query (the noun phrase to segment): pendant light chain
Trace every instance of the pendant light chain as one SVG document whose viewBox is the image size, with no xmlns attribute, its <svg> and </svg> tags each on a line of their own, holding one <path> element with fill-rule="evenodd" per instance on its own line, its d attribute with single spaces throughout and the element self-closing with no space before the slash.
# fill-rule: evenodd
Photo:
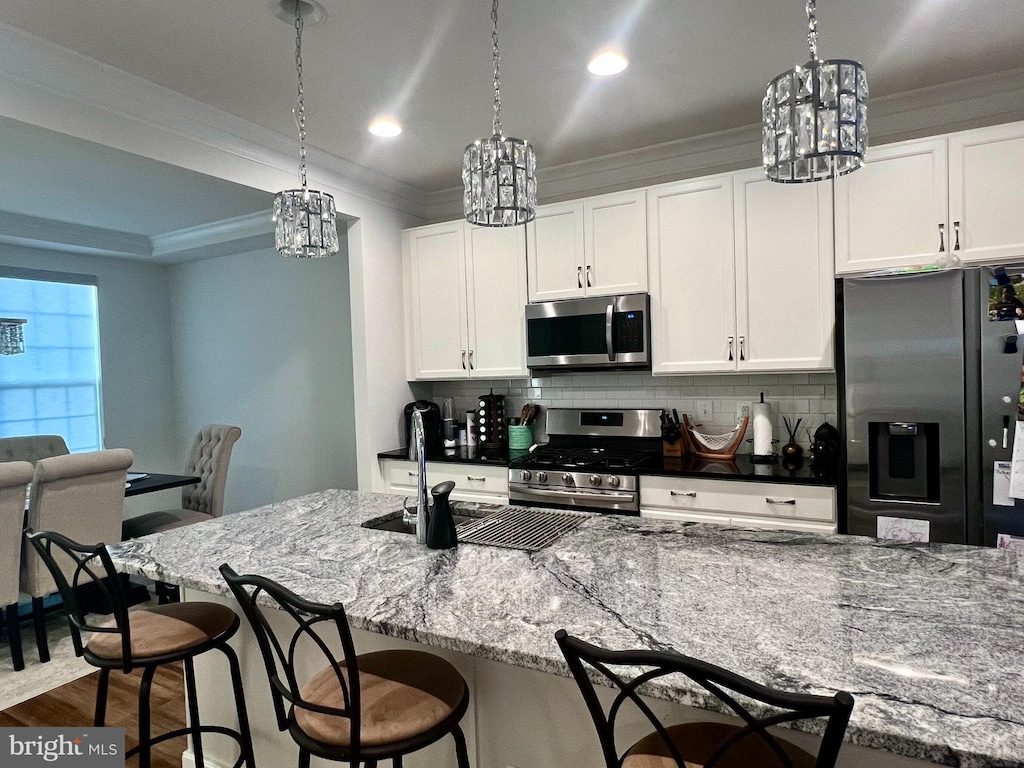
<svg viewBox="0 0 1024 768">
<path fill-rule="evenodd" d="M 306 150 L 305 141 L 306 137 L 305 124 L 302 53 L 301 49 L 302 43 L 303 20 L 301 10 L 301 0 L 295 0 L 295 24 L 296 38 L 295 59 L 297 75 L 297 106 L 295 112 L 295 117 L 298 131 L 300 164 L 299 172 L 302 189 L 307 190 Z"/>
<path fill-rule="evenodd" d="M 502 130 L 500 116 L 500 62 L 497 25 L 498 0 L 493 0 L 491 15 L 492 25 L 492 41 L 493 75 L 494 101 L 493 133 L 496 137 L 502 135 Z"/>
<path fill-rule="evenodd" d="M 808 33 L 807 40 L 809 48 L 811 61 L 818 61 L 817 50 L 817 35 L 816 0 L 807 0 L 806 11 L 808 22 Z"/>
</svg>

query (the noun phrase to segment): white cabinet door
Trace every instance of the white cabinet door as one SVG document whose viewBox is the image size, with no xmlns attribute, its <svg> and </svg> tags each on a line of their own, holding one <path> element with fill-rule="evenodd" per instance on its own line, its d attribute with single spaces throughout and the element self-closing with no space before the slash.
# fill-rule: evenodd
<svg viewBox="0 0 1024 768">
<path fill-rule="evenodd" d="M 615 295 L 624 293 L 641 292 L 648 290 L 646 209 L 645 190 L 641 189 L 584 199 L 585 265 L 583 280 L 587 296 Z"/>
<path fill-rule="evenodd" d="M 407 363 L 409 380 L 468 378 L 468 337 L 466 295 L 464 230 L 461 220 L 409 230 L 403 233 L 403 250 L 407 315 Z"/>
<path fill-rule="evenodd" d="M 989 262 L 1008 259 L 1020 259 L 1024 254 L 1024 121 L 950 135 L 949 202 L 952 231 L 950 237 L 955 250 L 959 234 L 959 257 L 966 262 Z"/>
<path fill-rule="evenodd" d="M 840 274 L 931 263 L 939 256 L 940 241 L 948 250 L 950 243 L 948 230 L 940 237 L 940 226 L 944 229 L 947 221 L 947 143 L 945 137 L 868 148 L 865 167 L 835 180 L 835 230 L 836 272 Z"/>
<path fill-rule="evenodd" d="M 527 302 L 526 247 L 524 227 L 490 228 L 467 225 L 466 275 L 469 328 L 469 365 L 471 377 L 492 378 L 526 377 L 525 306 Z"/>
<path fill-rule="evenodd" d="M 760 168 L 734 174 L 736 244 L 737 370 L 825 370 L 834 368 L 833 337 L 835 315 L 831 184 L 824 183 L 808 184 L 779 184 L 768 181 Z"/>
<path fill-rule="evenodd" d="M 584 296 L 584 246 L 583 201 L 574 201 L 539 207 L 534 221 L 527 225 L 527 245 L 529 280 L 529 302 L 537 302 Z"/>
<path fill-rule="evenodd" d="M 731 175 L 721 175 L 681 183 L 649 188 L 647 192 L 648 219 L 650 226 L 649 265 L 652 323 L 652 370 L 654 374 L 732 371 L 736 369 L 737 348 L 735 318 L 733 187 Z"/>
</svg>

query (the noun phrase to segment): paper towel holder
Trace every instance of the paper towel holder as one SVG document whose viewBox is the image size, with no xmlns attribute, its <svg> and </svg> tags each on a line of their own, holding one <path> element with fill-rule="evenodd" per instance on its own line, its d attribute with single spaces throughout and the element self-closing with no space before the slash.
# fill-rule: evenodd
<svg viewBox="0 0 1024 768">
<path fill-rule="evenodd" d="M 754 448 L 750 455 L 751 462 L 755 464 L 772 464 L 776 463 L 778 458 L 774 451 L 764 454 L 758 454 Z M 764 397 L 764 392 L 761 392 L 759 405 L 767 410 L 767 408 Z M 758 430 L 758 423 L 755 418 L 754 429 L 755 437 Z M 776 439 L 771 439 L 769 444 L 773 446 L 780 441 Z M 750 438 L 748 441 L 756 445 L 754 438 Z M 769 422 L 769 435 L 771 430 Z"/>
</svg>

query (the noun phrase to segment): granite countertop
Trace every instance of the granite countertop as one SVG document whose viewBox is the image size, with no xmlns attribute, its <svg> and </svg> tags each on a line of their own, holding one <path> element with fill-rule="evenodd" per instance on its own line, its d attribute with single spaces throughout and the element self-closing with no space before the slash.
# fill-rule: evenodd
<svg viewBox="0 0 1024 768">
<path fill-rule="evenodd" d="M 443 553 L 418 546 L 410 535 L 362 528 L 361 522 L 400 509 L 401 496 L 330 490 L 123 543 L 111 549 L 121 570 L 210 592 L 228 594 L 216 568 L 225 561 L 241 573 L 256 572 L 279 581 L 312 601 L 343 602 L 354 627 L 551 673 L 569 674 L 553 637 L 559 628 L 605 647 L 670 649 L 704 659 L 776 688 L 823 694 L 847 689 L 857 700 L 846 738 L 855 743 L 946 765 L 1019 765 L 1024 763 L 1024 674 L 1020 660 L 1024 625 L 1024 553 L 950 545 L 913 545 L 859 537 L 748 530 L 702 524 L 666 522 L 598 514 L 538 554 L 468 544 Z M 650 694 L 713 709 L 706 693 L 686 683 L 663 684 Z"/>
<path fill-rule="evenodd" d="M 640 476 L 648 475 L 690 477 L 720 480 L 785 483 L 836 487 L 837 483 L 835 468 L 827 470 L 812 467 L 806 459 L 789 467 L 780 460 L 773 464 L 754 464 L 746 454 L 737 455 L 734 461 L 723 461 L 700 459 L 690 454 L 679 458 L 659 457 L 643 466 L 639 471 Z"/>
<path fill-rule="evenodd" d="M 484 465 L 502 466 L 507 467 L 509 463 L 509 454 L 505 452 L 498 454 L 482 455 L 477 447 L 462 446 L 454 449 L 446 449 L 441 453 L 432 454 L 427 456 L 427 462 L 439 462 Z M 409 460 L 407 448 L 399 448 L 393 450 L 377 453 L 377 459 L 400 460 Z"/>
</svg>

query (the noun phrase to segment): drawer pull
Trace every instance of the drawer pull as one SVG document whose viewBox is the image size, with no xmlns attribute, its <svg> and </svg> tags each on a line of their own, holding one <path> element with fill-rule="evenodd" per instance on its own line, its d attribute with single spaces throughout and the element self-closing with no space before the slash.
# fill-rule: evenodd
<svg viewBox="0 0 1024 768">
<path fill-rule="evenodd" d="M 670 495 L 674 497 L 683 497 L 694 498 L 697 496 L 697 492 L 693 491 L 682 492 L 680 491 L 671 490 Z"/>
<path fill-rule="evenodd" d="M 485 482 L 486 481 L 486 477 L 477 477 L 467 476 L 467 481 L 481 482 Z"/>
<path fill-rule="evenodd" d="M 409 477 L 417 477 L 417 473 L 412 471 L 410 471 L 407 473 Z"/>
<path fill-rule="evenodd" d="M 796 505 L 796 498 L 782 499 L 770 497 L 766 497 L 765 501 L 769 504 L 778 505 Z"/>
</svg>

